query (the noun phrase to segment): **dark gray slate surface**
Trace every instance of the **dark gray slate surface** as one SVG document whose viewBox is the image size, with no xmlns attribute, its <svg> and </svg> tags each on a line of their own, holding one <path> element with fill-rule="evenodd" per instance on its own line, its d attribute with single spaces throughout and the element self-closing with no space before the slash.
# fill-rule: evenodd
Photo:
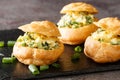
<svg viewBox="0 0 120 80">
<path fill-rule="evenodd" d="M 83 1 L 94 5 L 99 11 L 99 12 L 96 16 L 99 18 L 109 17 L 110 16 L 115 17 L 119 17 L 120 19 L 120 0 L 0 0 L 0 30 L 10 29 L 14 29 L 23 24 L 29 23 L 30 22 L 34 20 L 49 20 L 56 23 L 60 18 L 61 14 L 59 14 L 59 12 L 63 6 L 69 3 L 79 1 Z M 108 71 L 110 72 L 95 73 L 79 75 L 69 76 L 59 77 L 55 78 L 45 79 L 43 80 L 120 80 L 120 71 Z"/>
</svg>

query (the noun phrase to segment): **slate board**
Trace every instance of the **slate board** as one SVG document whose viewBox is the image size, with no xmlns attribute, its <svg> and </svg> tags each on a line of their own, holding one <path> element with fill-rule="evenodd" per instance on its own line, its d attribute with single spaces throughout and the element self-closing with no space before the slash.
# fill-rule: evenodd
<svg viewBox="0 0 120 80">
<path fill-rule="evenodd" d="M 114 63 L 100 64 L 96 63 L 90 59 L 85 56 L 84 53 L 81 53 L 80 59 L 77 63 L 73 63 L 71 60 L 71 56 L 72 56 L 74 52 L 74 47 L 76 46 L 65 45 L 65 50 L 63 54 L 59 59 L 58 61 L 61 66 L 59 69 L 56 69 L 50 66 L 50 69 L 46 71 L 41 72 L 40 74 L 35 76 L 36 75 L 32 75 L 30 71 L 29 71 L 27 67 L 29 66 L 23 64 L 19 62 L 18 61 L 12 64 L 2 64 L 1 61 L 2 57 L 0 57 L 0 79 L 3 80 L 16 80 L 31 79 L 31 80 L 35 79 L 39 79 L 51 77 L 64 76 L 68 75 L 68 76 L 72 75 L 76 75 L 92 73 L 99 72 L 107 71 L 118 70 L 120 69 L 120 61 Z M 15 40 L 19 37 L 18 36 L 23 34 L 23 32 L 17 29 L 12 29 L 14 30 L 8 30 L 0 31 L 0 40 L 5 41 L 5 43 L 7 43 L 8 40 Z M 0 53 L 2 53 L 6 56 L 10 56 L 12 52 L 12 47 L 7 47 L 7 44 L 4 45 L 6 46 L 2 48 L 0 48 Z M 84 46 L 82 45 L 84 44 L 80 45 L 80 46 Z"/>
</svg>

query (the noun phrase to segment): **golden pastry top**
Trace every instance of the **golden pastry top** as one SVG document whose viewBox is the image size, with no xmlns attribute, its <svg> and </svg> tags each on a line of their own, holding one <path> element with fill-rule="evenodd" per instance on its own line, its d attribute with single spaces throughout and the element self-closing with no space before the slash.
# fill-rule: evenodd
<svg viewBox="0 0 120 80">
<path fill-rule="evenodd" d="M 64 6 L 60 12 L 60 13 L 64 14 L 74 12 L 87 12 L 93 14 L 99 13 L 98 12 L 98 10 L 93 6 L 89 4 L 82 2 L 74 2 L 76 3 L 71 3 L 67 5 Z"/>
<path fill-rule="evenodd" d="M 57 26 L 53 23 L 49 21 L 34 21 L 29 24 L 24 25 L 19 27 L 19 29 L 20 29 L 25 32 L 33 32 L 42 34 L 46 36 L 51 36 L 55 37 L 60 36 L 59 30 L 58 30 Z"/>
<path fill-rule="evenodd" d="M 113 45 L 120 45 L 120 20 L 119 19 L 115 17 L 116 18 L 110 17 L 106 18 L 104 18 L 98 21 L 99 22 L 94 22 L 95 25 L 99 27 L 99 29 L 95 32 L 92 34 L 92 37 L 97 40 L 101 42 L 105 42 L 109 43 Z"/>
<path fill-rule="evenodd" d="M 108 18 L 104 18 L 98 21 L 99 22 L 94 22 L 95 25 L 103 29 L 104 30 L 109 31 L 107 32 L 112 32 L 114 34 L 120 34 L 120 20 L 118 18 L 114 17 L 106 17 Z"/>
</svg>

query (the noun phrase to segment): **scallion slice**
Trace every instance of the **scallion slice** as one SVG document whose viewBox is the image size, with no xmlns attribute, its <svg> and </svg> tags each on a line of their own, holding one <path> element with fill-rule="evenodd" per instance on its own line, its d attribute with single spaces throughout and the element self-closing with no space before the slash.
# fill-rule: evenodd
<svg viewBox="0 0 120 80">
<path fill-rule="evenodd" d="M 72 56 L 72 58 L 73 60 L 81 58 L 80 57 L 80 53 L 74 53 Z"/>
<path fill-rule="evenodd" d="M 3 57 L 2 59 L 2 63 L 9 64 L 7 63 L 12 63 L 17 59 L 14 57 Z"/>
<path fill-rule="evenodd" d="M 55 68 L 60 68 L 60 64 L 56 63 L 54 63 L 51 65 Z"/>
<path fill-rule="evenodd" d="M 82 51 L 82 47 L 78 46 L 77 45 L 74 49 L 75 52 L 81 52 Z"/>
<path fill-rule="evenodd" d="M 42 65 L 44 66 L 40 66 L 40 71 L 44 71 L 49 69 L 49 66 L 47 65 Z"/>
<path fill-rule="evenodd" d="M 28 68 L 32 73 L 34 75 L 40 74 L 40 72 L 37 67 L 33 64 L 30 64 L 28 67 Z"/>
<path fill-rule="evenodd" d="M 0 41 L 0 47 L 3 47 L 4 45 L 4 41 Z"/>
<path fill-rule="evenodd" d="M 8 41 L 7 44 L 7 46 L 14 46 L 14 45 L 16 41 Z"/>
</svg>

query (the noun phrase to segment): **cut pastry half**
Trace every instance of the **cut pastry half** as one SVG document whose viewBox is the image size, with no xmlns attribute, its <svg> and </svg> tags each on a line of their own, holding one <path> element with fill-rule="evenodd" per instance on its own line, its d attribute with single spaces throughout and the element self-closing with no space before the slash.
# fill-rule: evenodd
<svg viewBox="0 0 120 80">
<path fill-rule="evenodd" d="M 100 20 L 97 22 L 95 22 L 95 26 L 96 24 L 99 28 L 99 29 L 86 39 L 84 47 L 85 47 L 84 50 L 85 55 L 90 58 L 94 60 L 96 62 L 101 63 L 114 62 L 120 60 L 120 33 L 119 35 L 120 29 L 120 20 L 117 18 L 111 17 L 107 17 L 109 18 L 104 18 Z"/>
<path fill-rule="evenodd" d="M 25 64 L 27 65 L 31 64 L 38 65 L 48 65 L 54 63 L 60 56 L 64 50 L 64 46 L 63 43 L 61 43 L 57 37 L 60 36 L 59 30 L 58 29 L 55 25 L 55 24 L 49 21 L 35 21 L 25 25 L 19 27 L 19 29 L 20 29 L 25 32 L 24 35 L 18 37 L 17 41 L 14 46 L 13 48 L 13 52 L 12 55 L 16 57 L 20 62 Z"/>
</svg>

